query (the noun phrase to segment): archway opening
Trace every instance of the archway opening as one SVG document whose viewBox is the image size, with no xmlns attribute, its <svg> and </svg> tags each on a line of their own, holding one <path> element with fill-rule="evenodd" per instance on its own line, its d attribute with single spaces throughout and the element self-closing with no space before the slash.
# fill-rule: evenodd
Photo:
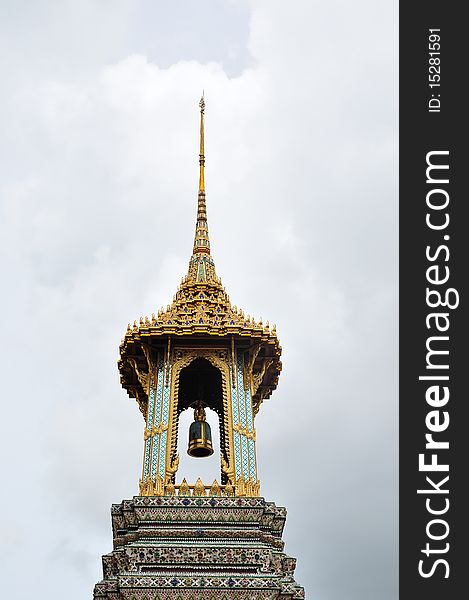
<svg viewBox="0 0 469 600">
<path fill-rule="evenodd" d="M 223 425 L 224 417 L 222 376 L 220 371 L 204 358 L 197 358 L 181 370 L 179 377 L 179 387 L 177 411 L 178 417 L 178 436 L 177 451 L 180 457 L 180 462 L 177 477 L 177 484 L 185 477 L 189 483 L 194 483 L 199 476 L 205 484 L 211 484 L 215 478 L 220 483 L 225 483 L 220 476 L 220 451 L 225 454 L 225 434 Z M 198 402 L 202 402 L 205 408 L 207 422 L 210 426 L 212 434 L 212 443 L 214 452 L 211 456 L 203 458 L 195 458 L 187 455 L 189 427 L 194 418 L 194 413 L 193 409 Z"/>
<path fill-rule="evenodd" d="M 222 379 L 220 371 L 207 360 L 203 358 L 198 358 L 180 371 L 179 382 L 178 412 L 183 411 L 201 400 L 205 406 L 220 414 L 223 409 L 222 386 Z"/>
</svg>

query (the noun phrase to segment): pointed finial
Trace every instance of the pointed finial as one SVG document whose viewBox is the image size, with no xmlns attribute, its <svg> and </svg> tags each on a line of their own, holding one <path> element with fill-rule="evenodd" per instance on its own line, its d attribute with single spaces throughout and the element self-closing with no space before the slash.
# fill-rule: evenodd
<svg viewBox="0 0 469 600">
<path fill-rule="evenodd" d="M 205 102 L 203 94 L 199 102 L 200 112 L 200 138 L 199 161 L 199 184 L 198 199 L 197 216 L 196 229 L 194 243 L 193 254 L 197 254 L 201 253 L 210 254 L 210 246 L 208 234 L 208 229 L 205 198 L 204 168 L 205 164 L 204 143 L 204 122 Z"/>
<path fill-rule="evenodd" d="M 204 177 L 204 167 L 205 163 L 204 148 L 204 116 L 205 106 L 204 93 L 201 98 L 199 103 L 200 111 L 200 139 L 199 162 L 200 173 L 199 178 L 199 192 L 205 192 Z"/>
</svg>

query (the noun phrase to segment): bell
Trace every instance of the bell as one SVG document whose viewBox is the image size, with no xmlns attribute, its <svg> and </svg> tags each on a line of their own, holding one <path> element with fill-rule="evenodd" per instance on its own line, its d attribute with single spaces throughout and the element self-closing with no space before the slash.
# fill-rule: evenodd
<svg viewBox="0 0 469 600">
<path fill-rule="evenodd" d="M 207 457 L 213 454 L 211 430 L 209 425 L 206 421 L 205 410 L 201 405 L 197 405 L 194 411 L 194 421 L 191 425 L 189 431 L 189 443 L 187 452 L 190 456 L 198 458 L 203 457 Z"/>
</svg>

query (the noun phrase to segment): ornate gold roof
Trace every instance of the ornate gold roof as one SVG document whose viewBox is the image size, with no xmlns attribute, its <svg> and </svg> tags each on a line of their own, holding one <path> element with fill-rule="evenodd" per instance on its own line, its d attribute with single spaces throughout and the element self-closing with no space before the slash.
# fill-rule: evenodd
<svg viewBox="0 0 469 600">
<path fill-rule="evenodd" d="M 146 393 L 137 375 L 138 364 L 147 351 L 141 346 L 164 345 L 171 338 L 187 338 L 201 344 L 205 340 L 225 340 L 225 345 L 235 340 L 238 345 L 241 341 L 249 352 L 252 375 L 258 379 L 253 399 L 255 414 L 258 410 L 261 402 L 276 388 L 281 367 L 280 357 L 281 349 L 274 325 L 271 329 L 268 322 L 256 321 L 232 304 L 216 272 L 210 250 L 205 195 L 204 170 L 205 163 L 204 146 L 204 116 L 205 104 L 203 96 L 200 103 L 200 143 L 199 166 L 200 170 L 197 213 L 193 252 L 189 262 L 188 271 L 174 295 L 172 304 L 149 317 L 141 317 L 139 322 L 128 326 L 125 336 L 120 346 L 120 359 L 118 363 L 122 384 L 131 397 L 136 397 L 143 412 L 146 406 Z"/>
</svg>

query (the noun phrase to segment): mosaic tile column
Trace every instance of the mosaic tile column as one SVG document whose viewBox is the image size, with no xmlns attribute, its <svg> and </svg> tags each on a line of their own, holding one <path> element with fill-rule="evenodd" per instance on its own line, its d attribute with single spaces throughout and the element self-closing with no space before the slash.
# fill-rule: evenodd
<svg viewBox="0 0 469 600">
<path fill-rule="evenodd" d="M 148 395 L 148 408 L 145 435 L 143 469 L 142 478 L 145 482 L 149 480 L 155 482 L 158 475 L 164 480 L 166 464 L 166 449 L 168 430 L 170 393 L 171 371 L 171 365 L 167 365 L 167 370 L 162 354 L 157 359 L 157 367 L 150 383 L 150 387 Z"/>
<path fill-rule="evenodd" d="M 242 352 L 236 350 L 234 353 L 235 363 L 230 367 L 235 369 L 234 378 L 231 372 L 231 387 L 233 426 L 233 437 L 235 460 L 235 471 L 237 480 L 242 474 L 245 480 L 251 479 L 253 483 L 257 483 L 257 471 L 255 445 L 255 437 L 253 413 L 251 393 L 249 382 L 244 380 L 244 356 Z"/>
</svg>

